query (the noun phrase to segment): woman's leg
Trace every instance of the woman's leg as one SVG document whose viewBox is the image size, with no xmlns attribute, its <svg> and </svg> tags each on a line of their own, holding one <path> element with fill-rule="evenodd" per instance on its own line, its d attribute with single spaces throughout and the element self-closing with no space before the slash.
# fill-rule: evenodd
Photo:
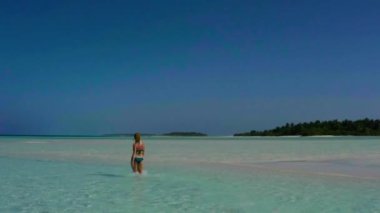
<svg viewBox="0 0 380 213">
<path fill-rule="evenodd" d="M 131 163 L 130 161 L 131 165 L 131 166 L 133 173 L 136 173 L 137 169 L 136 168 L 136 163 L 133 158 L 133 155 L 131 158 Z"/>
<path fill-rule="evenodd" d="M 141 175 L 143 171 L 143 166 L 144 168 L 143 163 L 144 162 L 141 162 L 137 164 L 137 170 Z"/>
</svg>

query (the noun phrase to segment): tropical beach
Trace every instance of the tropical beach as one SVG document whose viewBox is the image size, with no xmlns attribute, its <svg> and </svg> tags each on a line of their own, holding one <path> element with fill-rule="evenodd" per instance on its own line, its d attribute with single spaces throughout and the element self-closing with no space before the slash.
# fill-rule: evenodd
<svg viewBox="0 0 380 213">
<path fill-rule="evenodd" d="M 380 210 L 380 148 L 379 137 L 305 137 L 293 138 L 271 137 L 200 137 L 190 138 L 176 137 L 163 138 L 148 137 L 144 140 L 150 152 L 146 157 L 146 173 L 140 176 L 132 173 L 128 165 L 132 138 L 72 138 L 0 137 L 1 188 L 0 204 L 0 212 L 129 212 L 133 211 L 142 212 L 275 212 L 376 212 Z"/>
<path fill-rule="evenodd" d="M 305 1 L 253 0 L 188 1 L 174 0 L 119 1 L 85 0 L 70 1 L 22 0 L 16 1 L 2 0 L 0 7 L 0 213 L 122 212 L 145 213 L 212 212 L 231 213 L 272 212 L 298 213 L 380 212 L 380 38 L 380 1 L 364 0 Z"/>
</svg>

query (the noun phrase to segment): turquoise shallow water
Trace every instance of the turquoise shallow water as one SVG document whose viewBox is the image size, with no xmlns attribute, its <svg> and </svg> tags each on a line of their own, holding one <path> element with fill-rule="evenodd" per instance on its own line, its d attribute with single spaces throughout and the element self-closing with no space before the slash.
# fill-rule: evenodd
<svg viewBox="0 0 380 213">
<path fill-rule="evenodd" d="M 0 137 L 0 192 L 0 212 L 194 212 L 380 212 L 380 138 L 372 137 L 277 138 L 233 138 L 229 137 L 183 138 L 148 137 L 144 138 L 147 148 L 145 163 L 147 172 L 141 176 L 132 175 L 129 166 L 132 139 L 118 138 L 70 138 Z"/>
</svg>

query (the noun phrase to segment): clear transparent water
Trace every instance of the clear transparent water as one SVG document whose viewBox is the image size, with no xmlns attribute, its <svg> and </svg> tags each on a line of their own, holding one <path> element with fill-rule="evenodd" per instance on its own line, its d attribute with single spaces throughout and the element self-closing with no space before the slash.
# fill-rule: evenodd
<svg viewBox="0 0 380 213">
<path fill-rule="evenodd" d="M 132 175 L 129 164 L 132 142 L 131 138 L 76 138 L 0 137 L 0 212 L 232 212 L 380 212 L 380 138 L 372 137 L 279 138 L 243 138 L 221 137 L 194 138 L 150 137 L 143 138 L 147 147 L 145 161 L 146 175 Z"/>
</svg>

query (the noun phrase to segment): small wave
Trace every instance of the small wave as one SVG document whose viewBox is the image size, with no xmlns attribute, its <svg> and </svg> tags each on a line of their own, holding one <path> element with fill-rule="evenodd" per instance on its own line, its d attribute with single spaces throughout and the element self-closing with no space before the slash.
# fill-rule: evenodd
<svg viewBox="0 0 380 213">
<path fill-rule="evenodd" d="M 129 177 L 130 176 L 148 176 L 148 172 L 149 171 L 145 170 L 141 173 L 143 174 L 139 174 L 138 172 L 134 172 L 130 173 Z"/>
<path fill-rule="evenodd" d="M 23 143 L 30 144 L 45 144 L 49 142 L 39 141 L 28 141 Z"/>
</svg>

